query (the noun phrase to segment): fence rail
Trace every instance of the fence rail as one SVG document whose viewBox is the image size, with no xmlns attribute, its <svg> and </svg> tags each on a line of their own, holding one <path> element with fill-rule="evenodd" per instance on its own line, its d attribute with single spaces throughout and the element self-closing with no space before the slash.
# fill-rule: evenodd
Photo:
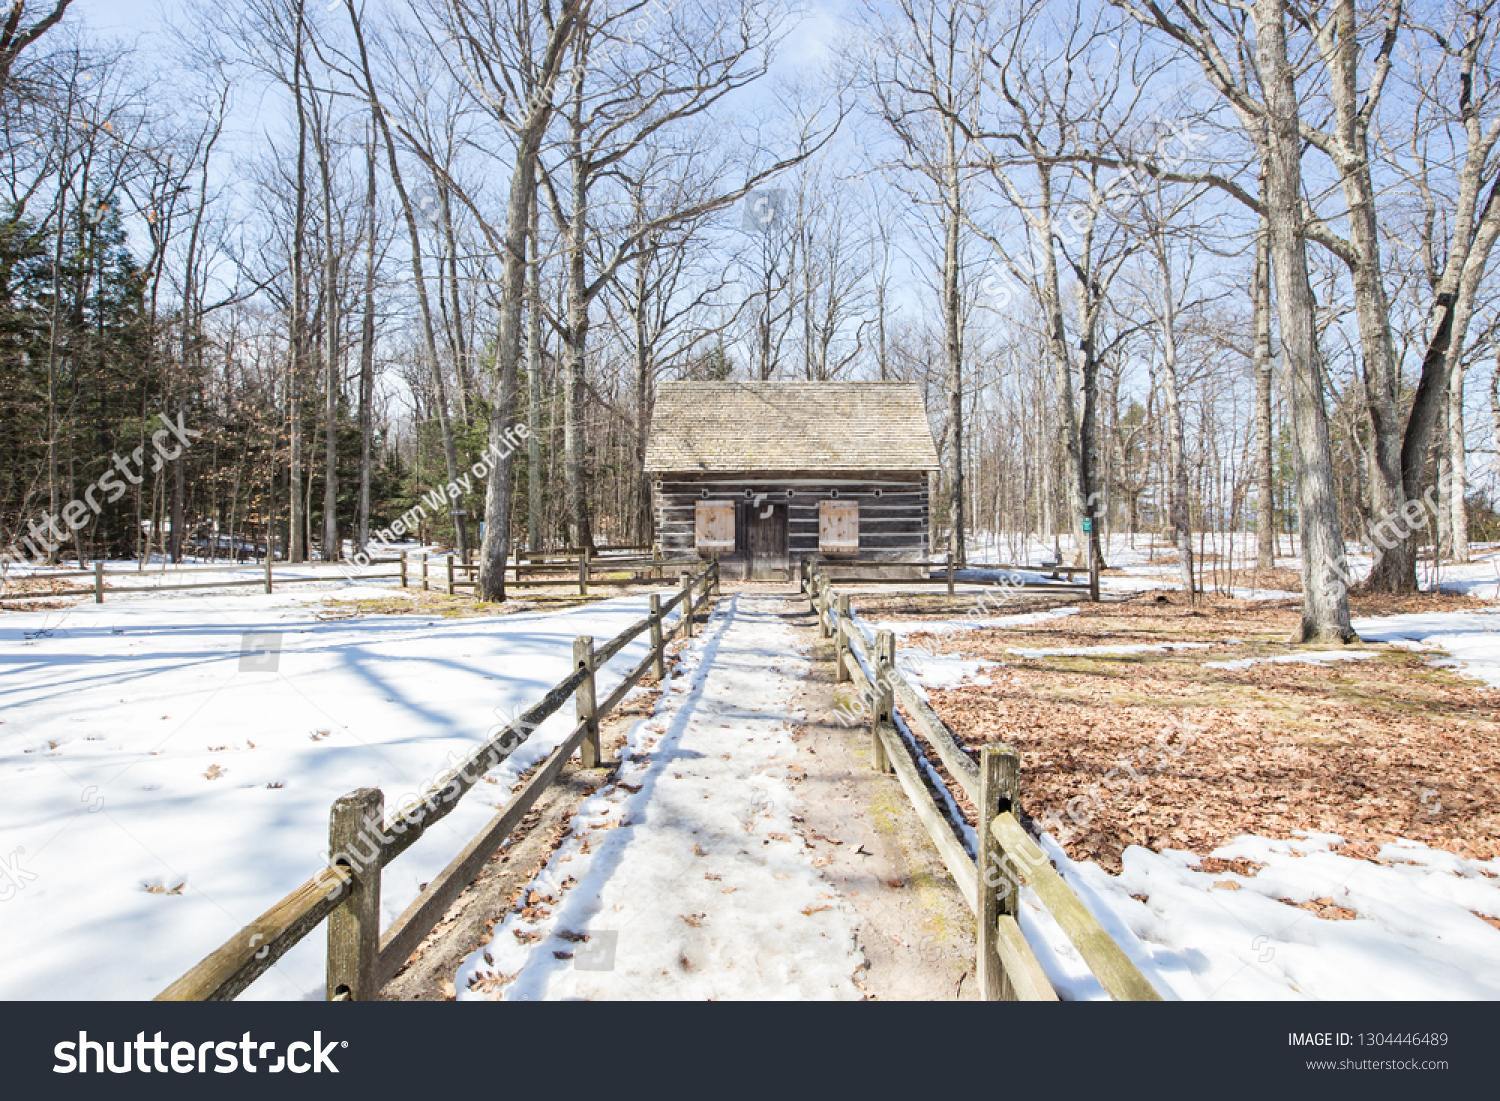
<svg viewBox="0 0 1500 1101">
<path fill-rule="evenodd" d="M 269 595 L 279 585 L 336 581 L 341 578 L 330 576 L 275 576 L 273 563 L 267 559 L 256 576 L 227 581 L 199 582 L 180 584 L 157 584 L 121 585 L 114 582 L 130 577 L 144 578 L 169 576 L 165 571 L 106 574 L 103 561 L 96 561 L 91 571 L 60 573 L 41 575 L 48 580 L 89 576 L 94 581 L 91 587 L 45 591 L 31 590 L 0 594 L 0 603 L 42 600 L 73 596 L 93 596 L 96 604 L 104 603 L 106 594 L 126 595 L 142 593 L 205 590 L 257 586 Z M 174 572 L 197 574 L 234 573 L 249 573 L 245 566 L 191 566 Z M 359 580 L 394 580 L 402 574 L 359 575 Z M 367 565 L 394 565 L 401 563 L 402 559 L 372 559 Z"/>
<path fill-rule="evenodd" d="M 574 670 L 530 709 L 480 746 L 464 765 L 439 779 L 420 801 L 386 821 L 379 789 L 358 789 L 333 803 L 330 818 L 330 863 L 166 988 L 156 1000 L 231 1000 L 321 924 L 328 921 L 327 997 L 331 1000 L 372 1000 L 401 967 L 577 751 L 584 767 L 597 767 L 601 758 L 599 724 L 650 669 L 663 677 L 665 648 L 680 633 L 692 638 L 694 618 L 720 589 L 719 563 L 715 559 L 695 574 L 683 576 L 680 591 L 665 603 L 653 593 L 649 615 L 600 647 L 588 636 L 574 640 Z M 575 701 L 576 726 L 504 809 L 432 880 L 383 935 L 378 930 L 381 871 L 447 814 L 484 775 L 506 759 L 571 698 Z M 595 672 L 639 636 L 650 631 L 650 650 L 601 704 L 596 702 Z M 681 607 L 671 628 L 664 625 L 668 613 Z"/>
<path fill-rule="evenodd" d="M 518 561 L 505 567 L 505 588 L 529 589 L 577 585 L 580 595 L 588 595 L 591 588 L 625 587 L 664 581 L 704 568 L 704 560 L 697 558 L 668 559 L 655 552 L 649 557 L 597 557 L 587 554 L 555 562 Z M 403 565 L 402 576 L 405 588 L 408 569 L 420 568 L 415 574 L 424 590 L 440 584 L 450 596 L 461 590 L 477 588 L 481 564 L 460 562 L 451 551 L 438 555 L 424 554 Z M 435 579 L 431 569 L 434 559 L 441 563 Z M 627 578 L 608 575 L 629 572 Z"/>
<path fill-rule="evenodd" d="M 1071 941 L 1105 990 L 1116 1000 L 1161 1000 L 1156 990 L 1067 885 L 1018 821 L 1020 756 L 1011 746 L 984 745 L 977 761 L 962 747 L 947 725 L 898 670 L 894 633 L 879 630 L 871 641 L 856 618 L 849 595 L 836 593 L 831 579 L 816 571 L 802 584 L 824 639 L 833 639 L 836 682 L 852 682 L 870 706 L 873 763 L 878 771 L 894 774 L 977 920 L 977 972 L 983 1000 L 1056 1000 L 1056 994 L 1019 927 L 1020 888 L 1029 886 Z M 972 859 L 918 767 L 923 753 L 914 735 L 919 734 L 933 749 L 962 794 L 976 807 L 976 852 Z"/>
<path fill-rule="evenodd" d="M 801 583 L 804 590 L 814 573 L 837 571 L 836 581 L 846 584 L 915 586 L 946 583 L 948 595 L 954 595 L 958 572 L 981 571 L 1005 573 L 1044 573 L 1051 579 L 1043 582 L 1023 581 L 1011 587 L 1033 590 L 1088 593 L 1092 591 L 1087 584 L 1075 583 L 1072 579 L 1078 574 L 1088 574 L 1088 568 L 1053 564 L 1035 567 L 998 564 L 971 564 L 957 568 L 948 560 L 896 562 L 874 559 L 828 559 L 816 562 L 810 558 L 803 558 L 801 569 Z M 907 569 L 925 569 L 930 572 L 924 577 L 891 577 L 872 572 L 896 567 Z M 850 571 L 871 570 L 866 576 L 850 575 Z"/>
<path fill-rule="evenodd" d="M 399 566 L 396 573 L 301 576 L 277 576 L 272 561 L 263 562 L 259 576 L 233 580 L 169 584 L 119 585 L 121 579 L 167 576 L 165 571 L 105 574 L 103 562 L 96 562 L 92 570 L 46 574 L 46 580 L 90 578 L 93 586 L 46 591 L 22 591 L 0 595 L 0 603 L 93 595 L 95 603 L 104 603 L 106 594 L 128 595 L 135 593 L 185 591 L 258 586 L 269 595 L 277 585 L 335 581 L 342 579 L 362 581 L 399 580 L 401 588 L 416 587 L 429 591 L 436 587 L 450 595 L 477 588 L 478 563 L 460 563 L 453 552 L 413 554 L 403 551 L 398 558 L 372 559 L 363 566 Z M 526 589 L 578 585 L 580 595 L 589 595 L 590 588 L 617 588 L 664 581 L 704 568 L 704 559 L 669 559 L 655 553 L 648 557 L 598 557 L 585 553 L 572 558 L 558 558 L 554 561 L 520 561 L 506 567 L 506 588 Z M 195 574 L 248 573 L 245 566 L 188 567 L 179 572 Z M 633 575 L 628 577 L 609 576 L 626 571 Z"/>
</svg>

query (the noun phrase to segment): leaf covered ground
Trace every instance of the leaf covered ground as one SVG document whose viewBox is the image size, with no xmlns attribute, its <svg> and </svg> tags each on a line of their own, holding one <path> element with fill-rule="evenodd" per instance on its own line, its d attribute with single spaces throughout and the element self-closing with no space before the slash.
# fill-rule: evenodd
<svg viewBox="0 0 1500 1101">
<path fill-rule="evenodd" d="M 1500 855 L 1500 779 L 1500 691 L 1428 663 L 1431 656 L 1385 645 L 1349 648 L 1359 659 L 1303 664 L 1307 649 L 1288 645 L 1300 615 L 1297 603 L 1204 598 L 1193 609 L 1177 594 L 1145 593 L 1124 602 L 1082 606 L 1079 614 L 1025 624 L 906 634 L 901 648 L 994 661 L 978 682 L 929 691 L 934 706 L 967 746 L 1006 741 L 1021 753 L 1022 808 L 1062 840 L 1071 857 L 1119 871 L 1121 852 L 1131 844 L 1206 853 L 1246 833 L 1285 838 L 1298 829 L 1340 834 L 1350 843 L 1345 851 L 1373 858 L 1380 844 L 1404 837 L 1475 860 Z M 860 601 L 859 612 L 870 620 L 943 619 L 963 607 L 963 598 L 894 596 Z M 1423 594 L 1399 598 L 1355 597 L 1357 614 L 1467 610 L 1485 603 L 1455 594 Z M 1195 643 L 1195 649 L 1119 653 L 1019 654 L 1012 652 Z M 1056 601 L 1017 601 L 989 616 L 1041 610 Z M 1227 669 L 1212 663 L 1263 659 Z"/>
</svg>

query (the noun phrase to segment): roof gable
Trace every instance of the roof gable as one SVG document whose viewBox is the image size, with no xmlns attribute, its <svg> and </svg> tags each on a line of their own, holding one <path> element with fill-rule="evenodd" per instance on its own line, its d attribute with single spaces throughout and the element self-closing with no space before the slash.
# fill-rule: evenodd
<svg viewBox="0 0 1500 1101">
<path fill-rule="evenodd" d="M 646 472 L 672 472 L 934 470 L 940 466 L 919 388 L 915 384 L 870 382 L 815 383 L 803 382 L 674 382 L 659 386 L 645 460 Z"/>
</svg>

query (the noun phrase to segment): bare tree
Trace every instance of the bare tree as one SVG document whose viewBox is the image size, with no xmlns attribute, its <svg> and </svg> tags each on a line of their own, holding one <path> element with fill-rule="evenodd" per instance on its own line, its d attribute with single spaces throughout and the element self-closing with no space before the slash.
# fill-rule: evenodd
<svg viewBox="0 0 1500 1101">
<path fill-rule="evenodd" d="M 1149 158 L 1095 162 L 1134 166 L 1160 178 L 1212 183 L 1266 217 L 1291 410 L 1302 542 L 1303 617 L 1299 638 L 1306 642 L 1354 639 L 1347 594 L 1348 568 L 1338 514 L 1330 439 L 1307 250 L 1310 236 L 1332 245 L 1332 236 L 1321 223 L 1309 223 L 1303 212 L 1303 127 L 1294 64 L 1288 48 L 1286 24 L 1291 15 L 1287 0 L 1255 0 L 1247 4 L 1216 3 L 1212 0 L 1177 0 L 1170 14 L 1151 0 L 1111 0 L 1143 24 L 1162 33 L 1199 66 L 1208 83 L 1231 108 L 1265 168 L 1265 205 L 1229 178 L 1213 173 L 1168 172 Z"/>
<path fill-rule="evenodd" d="M 833 129 L 811 124 L 790 155 L 749 167 L 743 186 L 724 186 L 697 195 L 687 208 L 665 210 L 645 223 L 633 223 L 627 198 L 621 220 L 632 228 L 599 254 L 594 270 L 590 270 L 589 249 L 604 228 L 596 188 L 644 143 L 677 131 L 766 74 L 775 46 L 785 31 L 780 7 L 741 0 L 736 4 L 678 3 L 638 40 L 630 30 L 644 4 L 629 4 L 611 13 L 601 9 L 583 18 L 572 51 L 569 91 L 559 109 L 562 123 L 561 165 L 554 169 L 543 161 L 542 190 L 564 240 L 564 275 L 568 289 L 567 316 L 558 327 L 564 344 L 564 457 L 569 539 L 574 546 L 592 546 L 593 534 L 588 505 L 583 423 L 587 349 L 593 303 L 652 232 L 731 204 L 766 179 L 807 158 L 830 138 Z"/>
<path fill-rule="evenodd" d="M 43 4 L 44 15 L 23 28 L 23 22 L 27 5 L 26 0 L 13 0 L 0 25 L 0 102 L 2 102 L 10 84 L 12 71 L 21 53 L 33 45 L 47 32 L 61 21 L 72 0 L 56 0 L 49 11 Z"/>
<path fill-rule="evenodd" d="M 979 73 L 970 49 L 976 37 L 982 38 L 983 12 L 963 0 L 899 0 L 890 11 L 870 3 L 865 9 L 869 35 L 864 53 L 854 64 L 869 77 L 865 86 L 873 99 L 873 112 L 898 143 L 903 155 L 902 169 L 923 181 L 918 201 L 937 208 L 942 241 L 939 275 L 945 384 L 946 428 L 943 446 L 949 527 L 949 555 L 956 565 L 966 564 L 966 503 L 964 457 L 964 303 L 961 293 L 964 237 L 969 224 L 966 185 L 970 170 L 961 118 L 972 111 L 978 95 Z"/>
<path fill-rule="evenodd" d="M 429 370 L 441 437 L 448 484 L 453 486 L 459 475 L 457 448 L 446 384 L 438 351 L 436 332 L 423 259 L 422 233 L 417 204 L 402 169 L 391 122 L 374 77 L 362 13 L 354 8 L 354 0 L 345 0 L 355 39 L 360 83 L 386 150 L 388 171 L 397 194 L 408 232 L 413 287 L 417 297 L 423 349 Z M 453 518 L 458 553 L 465 562 L 469 557 L 467 518 L 456 514 Z"/>
</svg>

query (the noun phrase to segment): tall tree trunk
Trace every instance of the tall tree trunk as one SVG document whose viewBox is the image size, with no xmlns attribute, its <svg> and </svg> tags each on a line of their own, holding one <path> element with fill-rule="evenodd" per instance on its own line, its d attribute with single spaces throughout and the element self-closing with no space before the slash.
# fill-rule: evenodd
<svg viewBox="0 0 1500 1101">
<path fill-rule="evenodd" d="M 303 91 L 305 37 L 306 33 L 304 0 L 298 0 L 296 11 L 296 35 L 293 88 L 298 128 L 298 146 L 295 182 L 295 209 L 291 248 L 292 310 L 289 333 L 290 357 L 288 395 L 290 426 L 290 449 L 289 536 L 287 561 L 301 564 L 306 558 L 304 503 L 301 489 L 304 479 L 301 404 L 301 379 L 305 346 L 305 291 L 304 258 L 306 223 L 306 168 L 307 122 Z"/>
<path fill-rule="evenodd" d="M 1273 367 L 1271 344 L 1271 287 L 1269 222 L 1263 214 L 1256 242 L 1253 293 L 1253 323 L 1254 331 L 1253 366 L 1255 390 L 1257 508 L 1257 569 L 1274 570 L 1276 536 L 1274 470 L 1274 430 L 1272 413 Z M 1266 200 L 1266 180 L 1263 169 L 1259 178 L 1262 205 Z"/>
<path fill-rule="evenodd" d="M 543 397 L 542 378 L 542 335 L 540 292 L 539 207 L 538 197 L 533 190 L 530 201 L 527 238 L 530 254 L 527 266 L 526 288 L 528 404 L 528 422 L 529 426 L 527 478 L 528 484 L 528 549 L 535 555 L 543 550 L 544 472 L 542 468 Z"/>
<path fill-rule="evenodd" d="M 652 479 L 644 472 L 650 424 L 652 387 L 652 351 L 648 331 L 647 311 L 650 298 L 648 279 L 652 253 L 645 252 L 636 260 L 634 293 L 632 298 L 634 339 L 635 438 L 635 470 L 640 474 L 637 484 L 635 514 L 636 543 L 648 542 L 653 539 Z"/>
<path fill-rule="evenodd" d="M 951 119 L 943 119 L 945 165 L 943 287 L 943 341 L 946 370 L 947 428 L 946 450 L 950 532 L 949 545 L 950 561 L 959 566 L 966 566 L 963 404 L 963 377 L 962 304 L 960 298 L 960 233 L 963 214 L 956 139 L 956 126 Z"/>
<path fill-rule="evenodd" d="M 329 120 L 319 109 L 320 123 L 316 140 L 322 190 L 324 241 L 324 389 L 325 393 L 324 426 L 325 441 L 322 543 L 322 559 L 326 562 L 337 561 L 341 556 L 337 511 L 338 472 L 337 467 L 339 374 L 338 369 L 340 323 L 338 276 L 338 258 L 334 225 L 333 194 L 329 144 L 331 140 Z"/>
<path fill-rule="evenodd" d="M 1256 28 L 1256 64 L 1267 103 L 1267 205 L 1277 304 L 1290 393 L 1302 544 L 1303 617 L 1299 637 L 1302 642 L 1351 641 L 1357 638 L 1350 623 L 1347 561 L 1338 519 L 1329 431 L 1324 399 L 1306 241 L 1301 232 L 1301 146 L 1299 109 L 1293 70 L 1287 52 L 1284 23 L 1285 0 L 1254 0 L 1253 16 Z"/>
<path fill-rule="evenodd" d="M 375 135 L 372 127 L 367 147 L 366 237 L 363 309 L 361 332 L 359 403 L 360 458 L 358 511 L 356 537 L 358 550 L 362 553 L 368 548 L 370 526 L 373 431 L 374 367 L 376 307 L 375 294 L 377 271 L 376 247 L 378 193 L 377 189 Z"/>
<path fill-rule="evenodd" d="M 1500 337 L 1491 336 L 1491 347 L 1494 357 L 1494 367 L 1492 372 L 1489 395 L 1493 438 L 1497 456 L 1500 457 Z"/>
<path fill-rule="evenodd" d="M 449 342 L 459 388 L 460 421 L 466 425 L 471 422 L 470 399 L 473 386 L 460 289 L 456 235 L 453 222 L 449 190 L 446 186 L 438 184 L 440 225 L 448 258 L 446 290 L 440 290 L 443 286 L 443 265 L 439 267 L 440 291 L 448 295 L 449 331 Z"/>
<path fill-rule="evenodd" d="M 531 90 L 526 118 L 515 134 L 516 154 L 511 178 L 502 251 L 503 262 L 496 358 L 500 394 L 491 417 L 489 443 L 501 456 L 494 462 L 487 486 L 486 519 L 477 594 L 484 601 L 505 600 L 504 574 L 511 543 L 511 522 L 514 491 L 514 460 L 509 439 L 514 427 L 518 371 L 521 355 L 521 316 L 527 276 L 527 241 L 536 197 L 537 154 L 551 118 L 554 89 L 565 51 L 577 27 L 576 20 L 586 4 L 570 3 L 552 29 L 538 84 Z"/>
<path fill-rule="evenodd" d="M 588 172 L 583 149 L 583 83 L 585 68 L 580 56 L 574 73 L 568 150 L 571 169 L 570 207 L 567 234 L 567 283 L 568 287 L 567 360 L 564 390 L 564 476 L 568 513 L 569 544 L 576 548 L 594 548 L 589 515 L 584 414 L 589 307 L 586 268 L 586 252 L 588 225 Z"/>
<path fill-rule="evenodd" d="M 518 141 L 507 212 L 496 364 L 499 386 L 498 399 L 493 406 L 489 434 L 490 449 L 504 455 L 493 464 L 487 485 L 486 514 L 477 596 L 484 601 L 504 601 L 504 572 L 511 545 L 511 521 L 514 493 L 514 458 L 507 437 L 514 425 L 517 400 L 517 376 L 521 353 L 521 315 L 527 275 L 527 242 L 531 209 L 536 200 L 536 158 L 545 122 L 523 132 Z"/>
<path fill-rule="evenodd" d="M 1179 560 L 1179 571 L 1184 593 L 1196 605 L 1196 593 L 1189 507 L 1189 480 L 1185 454 L 1185 433 L 1180 400 L 1177 353 L 1176 302 L 1167 243 L 1158 236 L 1157 245 L 1163 292 L 1163 310 L 1161 325 L 1163 346 L 1162 387 L 1167 419 L 1168 464 L 1171 486 L 1171 519 Z"/>
<path fill-rule="evenodd" d="M 1466 421 L 1464 408 L 1465 370 L 1460 355 L 1453 355 L 1450 370 L 1449 439 L 1448 449 L 1452 470 L 1449 494 L 1451 555 L 1454 562 L 1465 563 L 1470 561 L 1468 522 L 1466 509 L 1467 475 Z"/>
</svg>

